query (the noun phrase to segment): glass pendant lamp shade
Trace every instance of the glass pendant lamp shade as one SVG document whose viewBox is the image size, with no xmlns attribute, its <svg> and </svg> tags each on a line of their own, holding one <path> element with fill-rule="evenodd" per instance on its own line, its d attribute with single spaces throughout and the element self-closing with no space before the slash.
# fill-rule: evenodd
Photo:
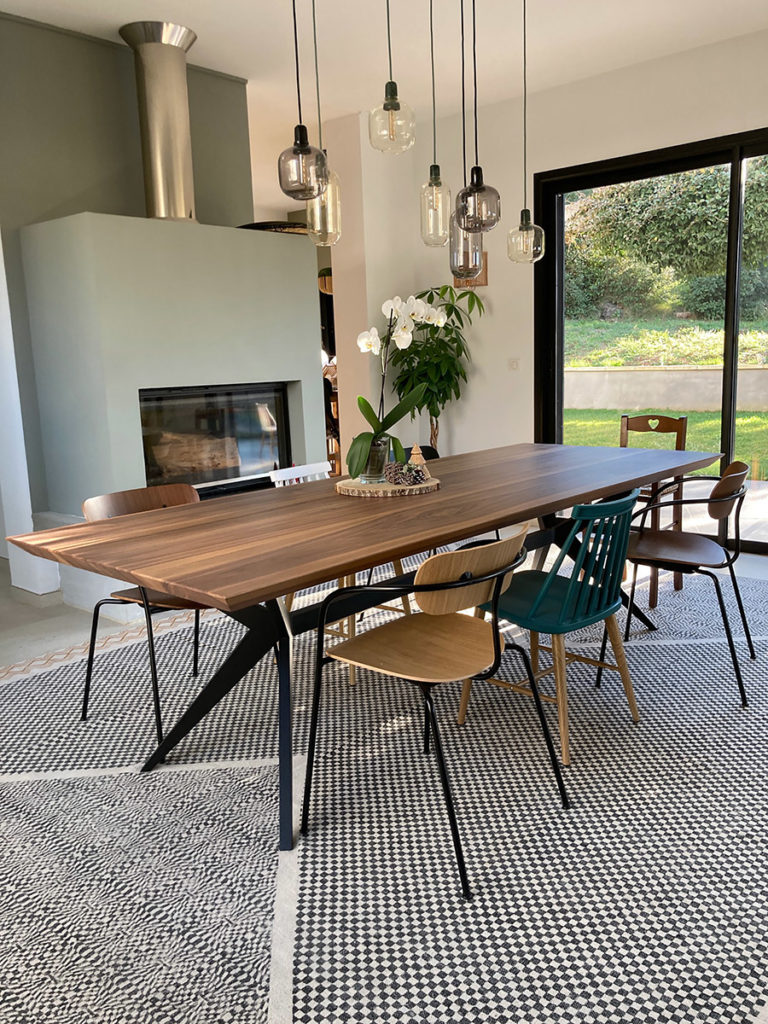
<svg viewBox="0 0 768 1024">
<path fill-rule="evenodd" d="M 522 209 L 519 227 L 509 231 L 507 239 L 507 251 L 509 259 L 517 263 L 534 263 L 543 257 L 545 250 L 545 242 L 543 229 L 532 222 L 530 210 Z"/>
<path fill-rule="evenodd" d="M 383 104 L 372 109 L 369 115 L 369 137 L 371 146 L 382 152 L 397 154 L 407 151 L 415 144 L 415 116 L 411 108 L 399 100 L 396 82 L 388 81 L 385 87 L 385 96 Z"/>
<path fill-rule="evenodd" d="M 295 128 L 294 141 L 293 145 L 281 153 L 278 162 L 279 183 L 282 190 L 287 196 L 298 201 L 302 201 L 314 199 L 325 191 L 328 176 L 326 158 L 323 152 L 309 144 L 306 126 L 299 124 Z"/>
<path fill-rule="evenodd" d="M 470 184 L 459 191 L 456 200 L 456 213 L 458 224 L 463 230 L 471 233 L 488 231 L 495 227 L 501 216 L 501 204 L 498 190 L 485 184 L 481 167 L 475 165 L 471 171 Z"/>
<path fill-rule="evenodd" d="M 430 168 L 430 174 L 429 181 L 422 185 L 420 192 L 421 236 L 425 245 L 433 247 L 441 247 L 446 245 L 449 240 L 451 208 L 451 197 L 449 188 L 441 183 L 439 164 L 433 164 Z"/>
<path fill-rule="evenodd" d="M 308 234 L 312 242 L 317 246 L 334 246 L 341 237 L 341 202 L 339 177 L 332 168 L 328 168 L 326 189 L 321 195 L 307 202 L 307 222 Z"/>
<path fill-rule="evenodd" d="M 455 210 L 450 217 L 450 268 L 453 275 L 459 279 L 471 279 L 478 276 L 482 270 L 482 257 L 483 251 L 482 234 L 478 232 L 466 232 L 459 226 Z"/>
</svg>

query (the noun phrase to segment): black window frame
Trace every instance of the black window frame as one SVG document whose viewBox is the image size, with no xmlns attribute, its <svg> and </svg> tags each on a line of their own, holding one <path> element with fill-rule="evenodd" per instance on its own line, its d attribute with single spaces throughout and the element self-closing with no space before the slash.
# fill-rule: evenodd
<svg viewBox="0 0 768 1024">
<path fill-rule="evenodd" d="M 534 220 L 544 229 L 547 246 L 546 256 L 534 266 L 534 441 L 542 443 L 562 443 L 564 362 L 563 355 L 564 329 L 564 195 L 576 191 L 718 165 L 730 165 L 730 188 L 727 233 L 726 282 L 721 420 L 721 467 L 728 465 L 734 451 L 739 322 L 738 306 L 744 191 L 744 161 L 751 156 L 768 155 L 768 131 L 768 127 L 736 134 L 536 173 L 533 180 Z M 742 550 L 768 553 L 768 543 L 743 540 Z"/>
</svg>

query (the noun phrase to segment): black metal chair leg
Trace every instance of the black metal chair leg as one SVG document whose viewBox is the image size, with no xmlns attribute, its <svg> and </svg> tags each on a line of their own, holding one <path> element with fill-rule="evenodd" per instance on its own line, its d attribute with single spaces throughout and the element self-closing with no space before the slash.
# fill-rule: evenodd
<svg viewBox="0 0 768 1024">
<path fill-rule="evenodd" d="M 430 743 L 430 718 L 428 706 L 425 701 L 424 712 L 424 753 L 429 755 Z"/>
<path fill-rule="evenodd" d="M 470 900 L 471 894 L 462 849 L 458 826 L 440 740 L 435 710 L 429 684 L 419 684 L 424 696 L 425 704 L 430 722 L 436 756 L 448 815 L 462 889 L 463 898 Z"/>
<path fill-rule="evenodd" d="M 162 722 L 159 690 L 152 621 L 152 612 L 147 597 L 145 589 L 140 587 L 140 591 L 145 615 L 148 647 L 152 685 L 155 720 L 158 740 L 158 744 L 162 743 L 163 739 Z"/>
<path fill-rule="evenodd" d="M 87 720 L 88 705 L 95 652 L 95 646 L 97 635 L 99 616 L 100 610 L 103 604 L 110 603 L 108 598 L 96 603 L 94 607 L 87 666 L 82 705 L 81 714 L 81 721 Z"/>
<path fill-rule="evenodd" d="M 756 660 L 756 655 L 744 608 L 743 603 L 733 565 L 728 566 L 740 614 L 744 629 L 745 635 L 748 645 L 751 659 Z"/>
<path fill-rule="evenodd" d="M 747 707 L 747 697 L 743 682 L 733 639 L 721 588 L 717 577 L 714 573 L 700 569 L 701 574 L 708 576 L 714 583 L 723 622 L 725 629 L 732 661 L 740 693 L 742 706 Z"/>
<path fill-rule="evenodd" d="M 627 607 L 627 614 L 624 638 L 625 643 L 629 639 L 630 629 L 634 606 L 638 568 L 638 563 L 634 563 L 632 581 Z"/>
<path fill-rule="evenodd" d="M 312 704 L 304 791 L 301 824 L 300 829 L 302 835 L 306 835 L 308 831 L 308 820 L 309 814 L 316 742 L 322 679 L 322 671 L 324 660 L 321 655 L 316 665 Z"/>
<path fill-rule="evenodd" d="M 200 609 L 195 609 L 194 618 L 193 656 L 193 677 L 197 677 L 199 668 L 199 642 L 200 620 Z"/>
<path fill-rule="evenodd" d="M 518 652 L 522 658 L 533 697 L 537 713 L 560 795 L 562 806 L 566 809 L 570 808 L 570 803 L 561 773 L 560 766 L 554 744 L 547 723 L 538 687 L 528 655 L 524 648 L 512 641 L 508 641 L 508 647 Z"/>
<path fill-rule="evenodd" d="M 603 633 L 599 658 L 599 662 L 604 662 L 606 656 L 608 635 L 606 626 L 604 625 Z M 595 682 L 595 687 L 600 688 L 601 684 L 603 672 L 603 668 L 601 664 L 597 670 Z"/>
</svg>

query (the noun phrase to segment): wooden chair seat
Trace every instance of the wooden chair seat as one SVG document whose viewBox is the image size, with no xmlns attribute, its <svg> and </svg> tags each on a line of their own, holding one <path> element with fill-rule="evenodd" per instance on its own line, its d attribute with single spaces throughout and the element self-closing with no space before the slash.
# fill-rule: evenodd
<svg viewBox="0 0 768 1024">
<path fill-rule="evenodd" d="M 646 529 L 639 533 L 632 533 L 629 538 L 628 560 L 637 560 L 647 565 L 655 563 L 669 565 L 702 566 L 710 568 L 720 568 L 727 565 L 727 558 L 723 547 L 715 541 L 699 534 L 684 532 L 671 533 L 667 531 Z"/>
<path fill-rule="evenodd" d="M 159 591 L 147 589 L 145 593 L 149 604 L 154 607 L 172 610 L 184 610 L 205 609 L 210 606 L 197 603 Z M 140 589 L 136 587 L 113 592 L 110 596 L 113 599 L 141 605 L 143 601 Z"/>
<path fill-rule="evenodd" d="M 490 622 L 459 613 L 443 615 L 414 614 L 394 620 L 327 649 L 328 656 L 350 664 L 365 667 L 382 674 L 432 684 L 465 679 L 485 671 L 493 659 L 493 628 Z"/>
</svg>

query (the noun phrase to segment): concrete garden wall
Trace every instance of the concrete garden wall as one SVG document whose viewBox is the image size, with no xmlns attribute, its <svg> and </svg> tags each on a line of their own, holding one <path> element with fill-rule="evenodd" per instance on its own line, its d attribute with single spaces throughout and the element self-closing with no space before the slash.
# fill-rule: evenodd
<svg viewBox="0 0 768 1024">
<path fill-rule="evenodd" d="M 654 408 L 673 411 L 720 411 L 722 396 L 722 369 L 714 367 L 631 367 L 567 368 L 564 374 L 564 407 L 580 409 L 605 409 L 628 410 Z M 738 409 L 744 411 L 768 411 L 768 367 L 746 366 L 739 369 L 738 384 Z"/>
</svg>

